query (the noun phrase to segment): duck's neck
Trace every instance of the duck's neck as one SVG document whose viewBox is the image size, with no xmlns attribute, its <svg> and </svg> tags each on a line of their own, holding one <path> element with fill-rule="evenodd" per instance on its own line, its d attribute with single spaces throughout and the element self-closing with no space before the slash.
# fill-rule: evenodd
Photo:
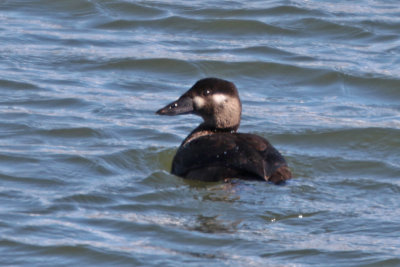
<svg viewBox="0 0 400 267">
<path fill-rule="evenodd" d="M 222 133 L 236 133 L 239 127 L 239 125 L 233 126 L 235 127 L 222 128 L 218 128 L 212 127 L 204 123 L 202 123 L 197 127 L 186 137 L 182 143 L 182 146 L 185 145 L 191 141 L 202 136 L 213 135 L 211 134 Z"/>
</svg>

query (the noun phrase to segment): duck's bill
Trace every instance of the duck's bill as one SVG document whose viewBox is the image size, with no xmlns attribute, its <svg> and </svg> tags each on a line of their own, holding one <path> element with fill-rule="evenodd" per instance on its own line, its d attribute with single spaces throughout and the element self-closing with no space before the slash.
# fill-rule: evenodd
<svg viewBox="0 0 400 267">
<path fill-rule="evenodd" d="M 161 115 L 168 115 L 170 116 L 182 114 L 188 114 L 193 112 L 193 102 L 191 98 L 187 96 L 182 96 L 177 100 L 160 109 L 156 112 L 156 114 Z"/>
</svg>

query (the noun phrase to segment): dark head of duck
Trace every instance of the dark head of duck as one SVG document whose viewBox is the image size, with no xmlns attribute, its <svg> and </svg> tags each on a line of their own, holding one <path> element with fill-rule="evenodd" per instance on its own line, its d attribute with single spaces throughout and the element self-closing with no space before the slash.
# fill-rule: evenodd
<svg viewBox="0 0 400 267">
<path fill-rule="evenodd" d="M 203 128 L 216 129 L 228 129 L 236 131 L 240 124 L 241 112 L 242 108 L 238 92 L 235 85 L 231 82 L 216 78 L 207 78 L 198 81 L 185 93 L 177 100 L 167 105 L 163 108 L 155 112 L 160 115 L 167 115 L 194 114 L 202 117 L 204 121 L 202 125 Z"/>
</svg>

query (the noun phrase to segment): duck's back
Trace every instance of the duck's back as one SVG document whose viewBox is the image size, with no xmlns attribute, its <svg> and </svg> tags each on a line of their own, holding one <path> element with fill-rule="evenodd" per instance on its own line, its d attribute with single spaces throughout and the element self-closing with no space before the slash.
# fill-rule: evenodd
<svg viewBox="0 0 400 267">
<path fill-rule="evenodd" d="M 185 178 L 206 181 L 215 181 L 227 178 L 236 178 L 265 180 L 273 182 L 278 184 L 292 177 L 291 174 L 283 157 L 268 141 L 261 137 L 253 134 L 223 132 L 198 137 L 182 145 L 178 150 L 174 158 L 172 168 L 172 173 Z"/>
</svg>

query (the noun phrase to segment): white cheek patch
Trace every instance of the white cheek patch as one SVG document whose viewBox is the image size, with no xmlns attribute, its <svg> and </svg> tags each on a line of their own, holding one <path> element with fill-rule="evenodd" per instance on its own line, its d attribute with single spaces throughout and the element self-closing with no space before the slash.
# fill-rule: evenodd
<svg viewBox="0 0 400 267">
<path fill-rule="evenodd" d="M 196 96 L 193 98 L 194 106 L 198 109 L 202 108 L 205 104 L 205 100 L 202 97 Z"/>
<path fill-rule="evenodd" d="M 221 104 L 227 101 L 227 96 L 223 94 L 214 94 L 212 97 L 214 102 L 218 104 Z"/>
</svg>

